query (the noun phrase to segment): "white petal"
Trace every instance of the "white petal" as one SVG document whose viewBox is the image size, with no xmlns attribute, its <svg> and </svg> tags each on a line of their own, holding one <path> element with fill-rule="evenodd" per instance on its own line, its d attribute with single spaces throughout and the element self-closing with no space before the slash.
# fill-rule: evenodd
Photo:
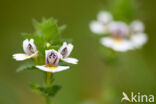
<svg viewBox="0 0 156 104">
<path fill-rule="evenodd" d="M 29 53 L 27 51 L 27 47 L 29 43 L 29 40 L 27 39 L 26 38 L 23 42 L 23 49 L 25 53 Z"/>
<path fill-rule="evenodd" d="M 133 21 L 130 25 L 130 29 L 133 31 L 131 32 L 143 32 L 145 28 L 145 27 L 142 21 L 136 20 L 137 21 Z"/>
<path fill-rule="evenodd" d="M 130 40 L 131 40 L 135 48 L 141 48 L 147 41 L 147 35 L 143 33 L 137 33 L 139 34 L 134 34 L 132 35 Z"/>
<path fill-rule="evenodd" d="M 13 57 L 14 59 L 18 61 L 22 61 L 28 59 L 30 59 L 32 57 L 25 54 L 19 53 L 18 54 L 14 54 Z"/>
<path fill-rule="evenodd" d="M 34 39 L 30 39 L 30 43 L 32 46 L 35 52 L 36 51 L 37 51 L 36 47 L 34 43 Z"/>
<path fill-rule="evenodd" d="M 70 55 L 74 47 L 71 43 L 69 44 L 68 45 L 68 53 L 67 57 Z"/>
<path fill-rule="evenodd" d="M 30 43 L 33 44 L 34 43 L 34 39 L 30 39 Z"/>
<path fill-rule="evenodd" d="M 79 63 L 78 62 L 78 59 L 74 58 L 64 58 L 60 60 L 64 61 L 68 63 L 75 64 Z"/>
<path fill-rule="evenodd" d="M 45 50 L 45 57 L 47 58 L 49 52 L 51 52 L 51 51 L 55 53 L 59 56 L 60 59 L 62 56 L 60 53 L 53 49 L 49 49 L 51 50 Z"/>
<path fill-rule="evenodd" d="M 112 16 L 109 12 L 104 11 L 100 11 L 102 12 L 99 12 L 98 17 L 97 17 L 99 21 L 105 24 L 107 24 L 111 22 L 113 17 Z"/>
<path fill-rule="evenodd" d="M 30 57 L 36 57 L 38 55 L 38 51 L 36 51 L 36 52 L 30 55 Z"/>
<path fill-rule="evenodd" d="M 45 54 L 46 56 L 51 52 L 58 53 L 56 50 L 52 49 L 48 50 L 45 50 Z"/>
<path fill-rule="evenodd" d="M 67 42 L 63 42 L 63 44 L 58 51 L 60 54 L 64 48 L 67 47 Z"/>
<path fill-rule="evenodd" d="M 118 43 L 113 46 L 113 49 L 120 52 L 125 52 L 129 50 L 133 49 L 132 44 L 131 42 L 127 40 L 123 40 L 123 42 Z"/>
<path fill-rule="evenodd" d="M 97 35 L 106 34 L 108 31 L 108 27 L 100 22 L 93 21 L 92 23 L 91 21 L 90 28 L 93 33 L 99 34 Z"/>
<path fill-rule="evenodd" d="M 53 72 L 53 73 L 62 71 L 66 70 L 70 68 L 69 66 L 64 66 L 50 67 L 46 67 L 45 65 L 39 66 L 38 64 L 36 67 L 41 70 L 44 71 L 49 72 Z"/>
<path fill-rule="evenodd" d="M 32 58 L 32 57 L 36 57 L 38 53 L 39 52 L 35 52 L 35 53 L 31 55 L 27 55 L 22 53 L 18 53 L 13 55 L 13 58 L 18 61 L 21 61 Z"/>
<path fill-rule="evenodd" d="M 113 39 L 108 37 L 104 38 L 101 39 L 101 44 L 107 47 L 112 47 L 113 43 Z"/>
<path fill-rule="evenodd" d="M 126 40 L 116 41 L 112 38 L 106 37 L 108 38 L 102 38 L 101 40 L 101 44 L 107 47 L 111 48 L 116 51 L 123 52 L 125 52 L 132 49 L 133 47 L 132 48 L 132 43 L 130 41 Z"/>
<path fill-rule="evenodd" d="M 67 42 L 63 42 L 63 46 L 67 46 Z"/>
</svg>

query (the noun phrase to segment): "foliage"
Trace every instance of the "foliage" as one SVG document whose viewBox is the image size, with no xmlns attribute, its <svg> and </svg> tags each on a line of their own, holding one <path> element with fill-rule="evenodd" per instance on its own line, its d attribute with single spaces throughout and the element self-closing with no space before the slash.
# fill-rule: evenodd
<svg viewBox="0 0 156 104">
<path fill-rule="evenodd" d="M 19 72 L 29 70 L 37 70 L 35 66 L 35 63 L 31 62 L 27 62 L 29 63 L 26 63 L 22 65 L 18 68 L 17 69 L 16 71 Z"/>
<path fill-rule="evenodd" d="M 62 87 L 58 85 L 54 85 L 50 87 L 40 86 L 35 83 L 32 83 L 30 86 L 31 89 L 36 92 L 42 93 L 43 95 L 51 97 L 51 98 L 54 97 L 61 88 Z"/>
</svg>

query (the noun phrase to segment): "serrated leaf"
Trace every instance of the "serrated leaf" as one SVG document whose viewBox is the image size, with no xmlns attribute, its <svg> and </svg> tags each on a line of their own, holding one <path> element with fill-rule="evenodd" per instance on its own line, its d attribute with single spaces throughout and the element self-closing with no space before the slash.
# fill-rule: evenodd
<svg viewBox="0 0 156 104">
<path fill-rule="evenodd" d="M 23 35 L 24 37 L 29 39 L 33 38 L 33 39 L 37 36 L 35 34 L 29 33 L 22 33 L 22 37 Z"/>
<path fill-rule="evenodd" d="M 53 49 L 57 50 L 62 46 L 60 45 L 52 45 L 46 49 Z"/>
<path fill-rule="evenodd" d="M 30 88 L 34 91 L 41 91 L 37 88 L 39 88 L 37 84 L 36 83 L 32 83 L 31 85 L 30 83 Z"/>
<path fill-rule="evenodd" d="M 63 42 L 71 43 L 72 41 L 72 39 L 58 39 L 60 40 L 55 39 L 57 40 L 52 40 L 51 43 L 53 45 L 61 45 L 62 47 Z"/>
<path fill-rule="evenodd" d="M 34 25 L 38 35 L 45 38 L 47 40 L 51 40 L 51 39 L 56 37 L 59 33 L 59 29 L 56 24 L 56 21 L 52 18 L 48 19 L 43 19 L 43 20 L 40 24 L 38 21 L 34 20 L 33 21 Z"/>
<path fill-rule="evenodd" d="M 35 70 L 36 68 L 34 63 L 26 63 L 22 65 L 18 68 L 17 69 L 16 71 L 19 72 L 29 70 Z"/>
<path fill-rule="evenodd" d="M 50 97 L 54 97 L 61 88 L 62 87 L 58 85 L 54 85 L 51 87 L 46 88 L 48 87 L 42 87 L 36 84 L 37 83 L 32 83 L 30 86 L 30 87 L 33 91 L 42 93 L 43 94 Z"/>
<path fill-rule="evenodd" d="M 62 87 L 58 85 L 54 85 L 54 86 L 47 88 L 39 87 L 41 88 L 39 88 L 41 92 L 45 93 L 47 96 L 54 97 L 61 88 Z"/>
<path fill-rule="evenodd" d="M 35 34 L 23 33 L 21 34 L 26 38 L 30 40 L 30 39 L 34 39 L 36 41 L 34 41 L 36 45 L 40 45 L 39 46 L 42 44 L 44 44 L 44 42 L 45 42 L 43 38 L 39 36 L 34 33 Z"/>
</svg>

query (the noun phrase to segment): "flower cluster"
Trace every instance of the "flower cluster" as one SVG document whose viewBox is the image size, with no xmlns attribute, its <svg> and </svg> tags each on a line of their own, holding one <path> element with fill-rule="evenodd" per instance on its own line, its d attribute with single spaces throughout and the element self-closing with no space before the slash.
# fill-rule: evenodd
<svg viewBox="0 0 156 104">
<path fill-rule="evenodd" d="M 71 44 L 67 44 L 65 41 L 58 51 L 54 50 L 55 49 L 46 50 L 45 53 L 45 65 L 36 65 L 37 68 L 43 71 L 50 72 L 54 72 L 52 73 L 62 71 L 70 68 L 68 67 L 70 66 L 60 66 L 58 65 L 60 60 L 64 61 L 65 62 L 73 64 L 77 64 L 78 62 L 79 61 L 75 58 L 70 58 L 69 56 L 72 51 L 73 47 L 73 45 Z M 18 53 L 13 55 L 13 58 L 17 60 L 17 61 L 21 61 L 35 57 L 38 57 L 38 51 L 35 44 L 34 43 L 34 39 L 30 39 L 30 41 L 27 39 L 23 41 L 23 49 L 25 53 L 26 54 L 22 53 Z"/>
<path fill-rule="evenodd" d="M 78 64 L 78 59 L 74 58 L 71 58 L 70 55 L 74 47 L 68 39 L 62 39 L 61 34 L 64 29 L 65 29 L 65 25 L 61 26 L 58 26 L 56 20 L 52 18 L 48 19 L 43 18 L 41 23 L 35 20 L 33 22 L 35 28 L 35 32 L 30 34 L 31 33 L 23 33 L 23 35 L 25 39 L 23 42 L 23 47 L 24 53 L 21 53 L 13 54 L 13 58 L 18 61 L 21 61 L 28 60 L 27 65 L 26 63 L 19 67 L 17 71 L 32 70 L 40 70 L 44 72 L 46 78 L 45 79 L 45 83 L 44 85 L 40 85 L 35 83 L 31 84 L 31 89 L 36 92 L 36 91 L 39 92 L 45 96 L 47 104 L 50 104 L 51 98 L 53 98 L 60 89 L 61 87 L 62 86 L 53 84 L 54 79 L 53 74 L 53 73 L 63 71 L 69 69 L 71 65 L 69 64 Z"/>
<path fill-rule="evenodd" d="M 141 21 L 137 20 L 136 20 L 129 24 L 129 25 L 124 22 L 119 21 L 115 21 L 114 22 L 113 17 L 109 12 L 103 11 L 99 13 L 97 17 L 97 21 L 92 21 L 90 24 L 90 28 L 92 32 L 98 35 L 105 35 L 100 41 L 102 45 L 104 45 L 106 47 L 111 48 L 116 51 L 121 52 L 127 52 L 125 51 L 141 48 L 147 41 L 147 37 L 145 33 L 144 32 L 145 28 L 143 23 Z"/>
<path fill-rule="evenodd" d="M 65 26 L 64 25 L 60 27 L 58 25 L 57 27 L 57 22 L 53 18 L 47 19 L 43 18 L 42 22 L 40 24 L 39 22 L 35 20 L 33 21 L 36 31 L 32 34 L 24 33 L 25 38 L 26 38 L 23 42 L 23 49 L 25 53 L 18 53 L 13 55 L 13 58 L 18 61 L 21 61 L 29 59 L 33 59 L 33 66 L 31 66 L 33 68 L 37 68 L 43 71 L 49 72 L 53 72 L 51 73 L 62 71 L 70 68 L 69 65 L 70 64 L 77 64 L 78 63 L 78 59 L 69 57 L 72 51 L 74 46 L 71 43 L 67 44 L 67 40 L 63 40 L 60 35 L 61 31 L 63 30 Z M 26 67 L 30 69 L 30 63 L 28 67 L 25 64 L 24 68 Z M 69 64 L 65 64 L 68 63 L 70 63 Z M 63 62 L 63 67 L 62 65 Z M 35 66 L 34 64 L 35 62 Z M 44 64 L 46 65 L 43 65 Z"/>
</svg>

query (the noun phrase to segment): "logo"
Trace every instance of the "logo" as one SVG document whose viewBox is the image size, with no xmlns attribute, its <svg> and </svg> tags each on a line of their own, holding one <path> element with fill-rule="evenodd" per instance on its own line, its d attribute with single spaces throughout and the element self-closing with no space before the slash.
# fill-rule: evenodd
<svg viewBox="0 0 156 104">
<path fill-rule="evenodd" d="M 123 94 L 123 96 L 121 100 L 121 102 L 127 102 L 125 101 L 130 102 L 134 102 L 132 103 L 137 102 L 143 103 L 145 102 L 148 103 L 146 102 L 150 103 L 153 103 L 154 101 L 154 95 L 151 95 L 141 94 L 139 91 L 136 95 L 134 92 L 131 92 L 131 96 L 128 96 L 125 92 L 121 93 Z"/>
</svg>

